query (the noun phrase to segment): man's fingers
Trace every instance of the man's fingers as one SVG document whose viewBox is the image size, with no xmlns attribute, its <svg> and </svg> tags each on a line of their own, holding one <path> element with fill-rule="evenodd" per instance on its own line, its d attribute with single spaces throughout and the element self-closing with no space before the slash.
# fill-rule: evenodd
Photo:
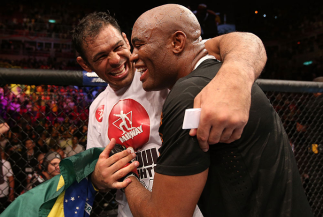
<svg viewBox="0 0 323 217">
<path fill-rule="evenodd" d="M 200 93 L 195 97 L 194 101 L 194 105 L 193 108 L 201 108 L 201 94 Z"/>
<path fill-rule="evenodd" d="M 197 129 L 191 129 L 189 133 L 190 136 L 196 136 L 197 132 Z"/>
<path fill-rule="evenodd" d="M 199 94 L 195 97 L 194 101 L 194 105 L 193 108 L 200 108 L 201 106 L 200 102 L 201 103 L 200 99 L 201 97 L 201 95 Z M 196 136 L 197 132 L 197 129 L 191 129 L 189 135 L 192 136 Z"/>
<path fill-rule="evenodd" d="M 121 169 L 120 169 L 114 173 L 114 178 L 117 180 L 119 180 L 127 175 L 131 172 L 137 170 L 135 169 L 139 166 L 139 162 L 137 161 L 135 161 L 130 164 L 126 166 Z"/>
<path fill-rule="evenodd" d="M 221 138 L 221 141 L 219 142 L 226 143 L 230 143 L 235 141 L 241 138 L 241 136 L 243 131 L 243 127 L 239 128 L 238 128 L 234 130 L 229 139 L 225 140 Z"/>
<path fill-rule="evenodd" d="M 130 184 L 132 180 L 129 178 L 125 179 L 124 181 L 120 182 L 116 182 L 113 184 L 113 188 L 116 189 L 121 189 L 126 187 Z"/>
<path fill-rule="evenodd" d="M 126 149 L 128 150 L 123 151 L 119 153 L 115 154 L 109 158 L 106 162 L 109 167 L 110 165 L 111 171 L 112 169 L 114 173 L 115 172 L 121 169 L 128 163 L 133 159 L 137 156 L 136 155 L 135 153 L 131 153 L 130 150 Z"/>
<path fill-rule="evenodd" d="M 113 137 L 110 142 L 105 148 L 100 155 L 99 158 L 109 158 L 110 151 L 113 149 L 116 143 L 116 141 Z"/>
<path fill-rule="evenodd" d="M 200 148 L 205 152 L 208 151 L 209 147 L 208 141 L 209 133 L 209 129 L 210 127 L 205 126 L 200 123 L 199 128 L 198 128 L 196 133 L 198 141 L 199 141 Z M 205 130 L 206 129 L 208 130 Z"/>
<path fill-rule="evenodd" d="M 220 142 L 224 143 L 230 139 L 233 133 L 234 129 L 235 128 L 225 128 L 223 131 L 219 141 Z M 212 138 L 212 132 L 210 133 L 209 142 L 211 144 L 213 144 L 212 141 L 213 143 Z"/>
</svg>

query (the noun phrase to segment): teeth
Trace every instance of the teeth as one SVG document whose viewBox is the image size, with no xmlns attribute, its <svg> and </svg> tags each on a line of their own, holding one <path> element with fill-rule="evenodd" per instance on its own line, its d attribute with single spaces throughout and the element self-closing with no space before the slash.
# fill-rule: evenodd
<svg viewBox="0 0 323 217">
<path fill-rule="evenodd" d="M 141 73 L 142 73 L 148 68 L 137 68 L 137 70 Z"/>
<path fill-rule="evenodd" d="M 110 74 L 114 75 L 118 75 L 123 73 L 125 71 L 125 67 L 123 64 L 123 68 L 122 66 L 118 71 L 111 72 Z"/>
</svg>

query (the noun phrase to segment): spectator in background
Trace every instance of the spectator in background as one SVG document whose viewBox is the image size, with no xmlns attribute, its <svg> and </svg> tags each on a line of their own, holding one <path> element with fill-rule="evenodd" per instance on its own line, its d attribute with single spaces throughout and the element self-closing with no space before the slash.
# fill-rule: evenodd
<svg viewBox="0 0 323 217">
<path fill-rule="evenodd" d="M 25 146 L 26 150 L 20 157 L 16 162 L 17 165 L 20 169 L 21 173 L 19 177 L 20 184 L 24 186 L 24 187 L 28 185 L 30 181 L 30 179 L 38 163 L 37 158 L 40 153 L 38 149 L 35 149 L 35 145 L 33 140 L 29 139 L 27 139 L 25 143 Z M 16 193 L 20 193 L 25 191 L 25 189 L 21 191 Z"/>
<path fill-rule="evenodd" d="M 62 159 L 60 154 L 59 153 L 50 151 L 45 156 L 42 163 L 43 169 L 46 173 L 44 173 L 47 179 L 47 180 L 61 173 L 60 172 L 59 164 Z"/>
<path fill-rule="evenodd" d="M 6 135 L 10 128 L 8 124 L 0 117 L 0 149 L 1 147 L 4 151 L 7 145 L 8 146 L 9 141 L 6 137 L 5 135 Z"/>
<path fill-rule="evenodd" d="M 20 138 L 21 138 L 21 134 L 14 129 L 13 128 L 12 137 L 9 142 L 5 149 L 6 153 L 10 156 L 8 159 L 12 167 L 13 172 L 15 175 L 15 184 L 16 182 L 15 188 L 15 192 L 18 193 L 22 192 L 24 189 L 24 187 L 21 182 L 26 178 L 23 172 L 21 170 L 23 169 L 18 165 L 17 161 L 18 162 L 25 151 L 24 147 Z"/>
<path fill-rule="evenodd" d="M 45 138 L 41 137 L 42 138 L 37 139 L 36 145 L 35 143 L 37 149 L 42 153 L 46 153 L 50 150 L 49 149 L 45 141 L 46 141 L 46 136 Z M 44 135 L 46 135 L 46 133 L 41 134 Z"/>
<path fill-rule="evenodd" d="M 65 118 L 62 124 L 64 131 L 70 130 L 69 129 L 70 125 L 71 125 L 69 117 L 65 117 Z"/>
<path fill-rule="evenodd" d="M 53 148 L 57 146 L 59 146 L 59 132 L 53 128 L 51 131 L 51 135 L 46 141 L 49 147 L 49 148 Z"/>
<path fill-rule="evenodd" d="M 33 140 L 29 139 L 27 141 L 26 139 L 25 145 L 26 151 L 22 157 L 23 157 L 27 164 L 25 165 L 28 166 L 33 170 L 33 168 L 35 168 L 37 164 L 37 158 L 40 153 L 41 153 L 40 151 L 36 146 Z M 27 174 L 27 172 L 29 173 L 34 171 L 26 171 Z"/>
<path fill-rule="evenodd" d="M 208 9 L 206 4 L 199 4 L 197 8 L 197 10 L 193 11 L 199 22 L 201 27 L 201 35 L 203 39 L 207 39 L 212 38 L 218 36 L 218 31 L 217 27 L 218 23 L 217 23 L 219 19 L 218 20 L 217 16 L 214 11 Z"/>
<path fill-rule="evenodd" d="M 15 197 L 14 192 L 15 182 L 13 173 L 10 162 L 9 163 L 6 159 L 6 154 L 3 148 L 1 146 L 0 149 L 0 154 L 1 158 L 0 173 L 0 213 L 2 213 L 5 208 L 13 201 Z"/>
<path fill-rule="evenodd" d="M 59 153 L 55 152 L 48 152 L 46 155 L 42 153 L 37 157 L 38 162 L 37 167 L 36 167 L 29 184 L 28 184 L 26 189 L 29 190 L 50 179 L 56 175 L 60 174 L 59 164 L 61 160 L 61 157 Z"/>
<path fill-rule="evenodd" d="M 83 146 L 79 144 L 79 140 L 77 136 L 73 136 L 72 141 L 72 146 L 68 145 L 65 150 L 66 157 L 69 157 L 79 153 L 83 151 L 84 151 L 84 150 Z"/>
<path fill-rule="evenodd" d="M 22 139 L 22 141 L 26 141 L 26 139 L 31 139 L 33 136 L 33 131 L 34 131 L 31 125 L 29 124 L 31 123 L 24 123 L 23 126 L 21 133 Z"/>
<path fill-rule="evenodd" d="M 69 137 L 71 137 L 71 133 L 70 135 L 69 131 L 65 131 L 62 136 L 62 137 L 59 141 L 59 145 L 61 149 L 65 150 L 68 146 L 72 146 L 72 139 Z"/>
<path fill-rule="evenodd" d="M 79 144 L 83 146 L 85 148 L 86 148 L 87 140 L 87 133 L 88 129 L 87 125 L 83 125 L 82 128 L 82 130 L 77 133 L 81 136 L 79 136 L 77 137 L 81 139 L 79 139 Z"/>
<path fill-rule="evenodd" d="M 5 136 L 5 134 L 0 133 L 0 147 L 4 149 L 6 149 L 4 148 L 8 145 L 9 141 Z"/>
<path fill-rule="evenodd" d="M 13 173 L 11 168 L 11 164 L 6 160 L 6 154 L 4 150 L 4 148 L 1 144 L 0 149 L 0 158 L 1 156 L 0 163 L 0 213 L 8 206 L 10 202 L 14 200 L 14 189 L 15 183 Z M 0 136 L 2 137 L 4 133 L 5 133 L 10 129 L 7 123 L 0 117 Z"/>
</svg>

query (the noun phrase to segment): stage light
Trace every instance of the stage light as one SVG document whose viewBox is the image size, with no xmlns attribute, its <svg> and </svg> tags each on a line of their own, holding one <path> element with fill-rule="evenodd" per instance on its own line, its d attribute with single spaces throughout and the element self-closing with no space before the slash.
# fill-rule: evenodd
<svg viewBox="0 0 323 217">
<path fill-rule="evenodd" d="M 302 64 L 304 65 L 310 65 L 314 62 L 312 61 L 307 61 Z"/>
<path fill-rule="evenodd" d="M 50 19 L 47 21 L 50 23 L 56 23 L 56 20 Z"/>
</svg>

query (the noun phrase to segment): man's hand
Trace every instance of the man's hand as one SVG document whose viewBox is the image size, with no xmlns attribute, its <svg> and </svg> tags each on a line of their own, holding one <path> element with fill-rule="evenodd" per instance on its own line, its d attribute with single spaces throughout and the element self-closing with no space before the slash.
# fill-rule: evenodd
<svg viewBox="0 0 323 217">
<path fill-rule="evenodd" d="M 125 188 L 132 180 L 128 178 L 121 182 L 117 181 L 124 177 L 138 166 L 140 162 L 136 161 L 125 167 L 130 161 L 136 157 L 136 154 L 131 152 L 129 149 L 123 151 L 115 154 L 109 157 L 110 152 L 114 147 L 116 143 L 115 139 L 112 139 L 110 143 L 106 147 L 100 155 L 94 171 L 91 176 L 91 180 L 95 187 L 100 191 L 107 191 L 112 188 L 119 189 Z"/>
<path fill-rule="evenodd" d="M 194 137 L 196 134 L 201 148 L 206 152 L 209 148 L 209 144 L 215 144 L 219 142 L 226 143 L 230 143 L 240 138 L 249 117 L 249 112 L 251 100 L 251 85 L 237 78 L 235 79 L 230 78 L 225 70 L 240 70 L 230 66 L 225 67 L 224 63 L 222 67 L 217 75 L 196 97 L 194 101 L 194 108 L 201 108 L 201 115 L 198 129 L 192 129 L 189 134 Z"/>
<path fill-rule="evenodd" d="M 4 134 L 6 132 L 10 129 L 9 125 L 6 123 L 0 123 L 0 134 Z"/>
</svg>

